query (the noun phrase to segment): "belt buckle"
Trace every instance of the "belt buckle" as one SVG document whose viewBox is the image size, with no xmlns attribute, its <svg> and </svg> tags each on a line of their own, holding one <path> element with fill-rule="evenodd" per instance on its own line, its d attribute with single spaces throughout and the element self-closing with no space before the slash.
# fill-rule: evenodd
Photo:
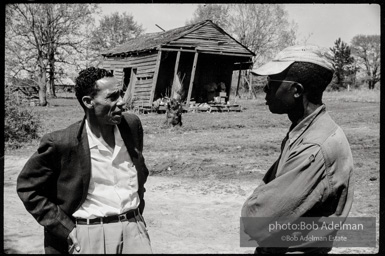
<svg viewBox="0 0 385 256">
<path fill-rule="evenodd" d="M 119 222 L 120 220 L 121 222 L 127 220 L 127 218 L 126 214 L 121 214 L 123 215 L 118 215 Z"/>
</svg>

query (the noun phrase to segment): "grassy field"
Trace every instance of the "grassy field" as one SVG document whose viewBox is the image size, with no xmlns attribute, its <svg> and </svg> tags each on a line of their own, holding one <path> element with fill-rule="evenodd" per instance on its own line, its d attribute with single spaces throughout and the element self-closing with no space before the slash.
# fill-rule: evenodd
<svg viewBox="0 0 385 256">
<path fill-rule="evenodd" d="M 243 112 L 217 113 L 189 113 L 183 114 L 183 126 L 168 128 L 163 125 L 166 116 L 153 113 L 147 114 L 140 114 L 144 130 L 144 154 L 151 177 L 159 177 L 180 179 L 185 178 L 193 182 L 212 181 L 218 184 L 236 183 L 240 184 L 254 181 L 258 184 L 266 171 L 279 155 L 280 145 L 290 125 L 288 118 L 284 115 L 274 115 L 270 113 L 264 103 L 264 95 L 260 95 L 256 100 L 236 100 L 243 108 Z M 359 90 L 347 92 L 326 92 L 324 96 L 324 102 L 333 119 L 339 124 L 344 131 L 350 143 L 354 159 L 355 173 L 355 199 L 350 216 L 370 216 L 379 217 L 379 167 L 380 129 L 380 91 Z M 59 98 L 50 100 L 50 107 L 35 107 L 34 111 L 40 115 L 44 125 L 40 132 L 41 135 L 48 132 L 64 128 L 76 121 L 81 119 L 83 115 L 82 110 L 75 99 L 65 99 Z M 6 151 L 6 157 L 25 159 L 32 155 L 39 142 L 35 141 L 18 150 Z M 338 248 L 337 253 L 373 253 L 376 251 L 366 248 Z M 248 194 L 243 192 L 242 202 L 246 199 Z"/>
<path fill-rule="evenodd" d="M 170 128 L 163 125 L 166 116 L 153 113 L 147 114 L 140 114 L 145 134 L 144 141 L 144 153 L 152 175 L 179 175 L 192 177 L 203 176 L 214 176 L 218 178 L 224 178 L 236 175 L 244 176 L 253 173 L 253 169 L 266 170 L 278 156 L 281 141 L 285 135 L 290 124 L 286 115 L 272 115 L 264 104 L 263 94 L 254 100 L 235 100 L 243 107 L 243 112 L 217 113 L 187 113 L 183 115 L 183 126 Z M 363 167 L 370 170 L 378 171 L 379 163 L 379 121 L 380 96 L 378 91 L 359 90 L 347 92 L 325 92 L 324 101 L 330 114 L 345 132 L 351 145 L 355 161 L 355 165 L 358 169 Z M 83 112 L 75 99 L 68 99 L 59 98 L 50 100 L 50 107 L 35 107 L 33 111 L 39 115 L 44 125 L 39 132 L 41 136 L 45 133 L 64 128 L 83 117 Z M 39 144 L 37 140 L 20 149 L 6 152 L 10 154 L 27 154 Z"/>
</svg>

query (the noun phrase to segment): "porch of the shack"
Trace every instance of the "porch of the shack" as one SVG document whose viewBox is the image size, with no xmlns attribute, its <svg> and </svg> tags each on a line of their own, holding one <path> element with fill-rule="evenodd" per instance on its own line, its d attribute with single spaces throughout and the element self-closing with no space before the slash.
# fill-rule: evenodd
<svg viewBox="0 0 385 256">
<path fill-rule="evenodd" d="M 251 57 L 206 52 L 179 50 L 162 50 L 158 72 L 152 101 L 158 101 L 166 97 L 171 98 L 178 97 L 186 110 L 207 110 L 218 111 L 225 110 L 229 111 L 234 110 L 240 110 L 239 106 L 235 104 L 230 104 L 231 85 L 233 70 L 242 70 L 250 68 L 251 61 Z"/>
</svg>

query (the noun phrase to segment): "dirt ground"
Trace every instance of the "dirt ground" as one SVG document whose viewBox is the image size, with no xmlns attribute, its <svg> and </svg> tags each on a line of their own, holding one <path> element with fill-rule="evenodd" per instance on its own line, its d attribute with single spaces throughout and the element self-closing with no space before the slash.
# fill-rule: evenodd
<svg viewBox="0 0 385 256">
<path fill-rule="evenodd" d="M 140 115 L 145 133 L 144 155 L 151 173 L 146 184 L 146 207 L 144 213 L 154 253 L 194 254 L 199 253 L 252 253 L 255 248 L 243 248 L 239 246 L 239 220 L 241 208 L 245 200 L 259 184 L 266 170 L 278 156 L 280 144 L 289 126 L 287 116 L 272 116 L 259 101 L 250 103 L 243 102 L 244 110 L 240 113 L 190 113 L 184 115 L 184 125 L 180 128 L 163 128 L 159 125 L 163 120 L 163 116 L 155 115 Z M 365 217 L 373 216 L 379 218 L 379 102 L 347 102 L 341 105 L 341 101 L 331 98 L 325 101 L 332 116 L 343 128 L 351 145 L 355 164 L 356 184 L 355 200 L 350 216 Z M 6 152 L 4 170 L 4 247 L 6 253 L 35 254 L 43 253 L 42 227 L 28 214 L 18 197 L 15 190 L 17 176 L 26 161 L 36 148 L 37 141 L 22 149 Z M 42 133 L 65 127 L 82 116 L 73 114 L 76 107 L 69 107 L 65 104 L 58 104 L 54 107 L 40 110 L 44 115 L 47 125 Z M 378 248 L 334 248 L 331 253 L 377 253 Z M 53 122 L 59 110 L 63 117 L 61 123 Z"/>
<path fill-rule="evenodd" d="M 240 210 L 247 194 L 252 192 L 256 182 L 239 183 L 235 180 L 226 182 L 211 180 L 196 180 L 191 178 L 150 176 L 146 185 L 147 189 L 146 196 L 146 208 L 144 214 L 154 253 L 175 253 L 179 254 L 196 253 L 251 253 L 253 248 L 239 248 L 239 222 Z M 14 253 L 43 253 L 42 229 L 30 215 L 26 213 L 25 209 L 15 192 L 15 178 L 26 159 L 17 159 L 9 157 L 6 161 L 7 169 L 6 176 L 10 178 L 5 185 L 6 201 L 12 202 L 4 208 L 5 247 L 14 249 Z"/>
</svg>

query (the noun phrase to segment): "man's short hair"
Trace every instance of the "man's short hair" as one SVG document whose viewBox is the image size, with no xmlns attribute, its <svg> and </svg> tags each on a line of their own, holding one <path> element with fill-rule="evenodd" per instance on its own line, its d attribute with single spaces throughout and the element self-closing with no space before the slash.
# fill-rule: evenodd
<svg viewBox="0 0 385 256">
<path fill-rule="evenodd" d="M 322 104 L 322 96 L 324 91 L 329 84 L 332 80 L 333 76 L 333 71 L 312 63 L 306 62 L 294 62 L 286 71 L 286 79 L 289 80 L 295 81 L 303 85 L 304 89 L 304 93 L 309 101 L 315 104 Z"/>
<path fill-rule="evenodd" d="M 83 70 L 79 72 L 79 76 L 76 78 L 75 87 L 75 94 L 80 104 L 83 108 L 84 109 L 85 107 L 82 101 L 83 96 L 89 96 L 94 97 L 97 92 L 96 81 L 104 77 L 113 77 L 113 74 L 111 72 L 104 69 L 94 67 L 90 67 L 88 68 Z"/>
</svg>

